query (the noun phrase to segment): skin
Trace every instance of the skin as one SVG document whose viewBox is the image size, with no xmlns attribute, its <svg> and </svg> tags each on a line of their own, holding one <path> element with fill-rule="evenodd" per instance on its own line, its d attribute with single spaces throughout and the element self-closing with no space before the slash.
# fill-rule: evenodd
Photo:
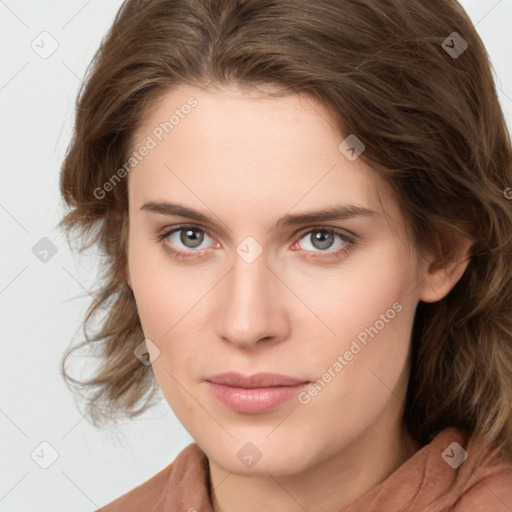
<svg viewBox="0 0 512 512">
<path fill-rule="evenodd" d="M 144 333 L 161 351 L 152 366 L 156 380 L 172 410 L 208 457 L 215 512 L 240 512 L 265 510 L 331 512 L 347 505 L 385 479 L 419 448 L 400 429 L 409 372 L 410 342 L 415 309 L 419 301 L 432 302 L 442 299 L 462 276 L 468 261 L 436 269 L 432 255 L 413 252 L 405 233 L 405 224 L 391 190 L 361 158 L 351 161 L 337 148 L 341 141 L 326 110 L 314 100 L 297 94 L 273 99 L 260 90 L 223 86 L 203 90 L 185 85 L 166 93 L 137 131 L 134 148 L 140 147 L 155 128 L 192 95 L 199 103 L 129 173 L 129 228 L 127 281 L 133 290 Z M 307 405 L 293 399 L 276 409 L 262 414 L 235 413 L 211 396 L 204 378 L 227 370 L 247 374 L 273 372 L 316 382 L 366 327 L 372 326 L 397 302 L 403 307 Z M 357 204 L 375 211 L 376 215 L 272 228 L 282 215 L 319 209 L 343 203 Z M 140 209 L 148 201 L 166 201 L 181 204 L 212 216 L 213 222 L 198 222 L 182 216 L 169 216 Z M 159 242 L 157 237 L 184 222 L 205 230 L 199 249 L 179 232 Z M 335 234 L 331 246 L 316 244 L 308 229 L 333 228 L 356 239 L 354 246 Z M 237 246 L 251 235 L 263 251 L 251 264 L 237 254 Z M 238 459 L 237 452 L 249 441 L 261 452 L 261 459 L 249 469 Z M 163 250 L 165 244 L 183 252 L 202 251 L 190 259 L 179 259 Z M 350 251 L 333 256 L 333 252 L 344 244 Z"/>
</svg>

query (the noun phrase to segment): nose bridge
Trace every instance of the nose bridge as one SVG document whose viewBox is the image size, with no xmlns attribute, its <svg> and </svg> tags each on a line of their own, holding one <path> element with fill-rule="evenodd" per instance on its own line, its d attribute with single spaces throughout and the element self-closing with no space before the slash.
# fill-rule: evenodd
<svg viewBox="0 0 512 512">
<path fill-rule="evenodd" d="M 224 283 L 223 298 L 218 317 L 217 328 L 217 334 L 221 337 L 236 345 L 249 347 L 263 338 L 283 336 L 286 323 L 283 305 L 279 303 L 281 295 L 276 288 L 275 277 L 267 267 L 267 260 L 262 251 L 257 255 L 254 248 L 249 241 L 247 246 L 242 242 L 237 248 L 237 252 L 234 256 L 233 265 Z"/>
<path fill-rule="evenodd" d="M 270 273 L 267 267 L 266 257 L 262 254 L 253 260 L 249 260 L 237 254 L 233 263 L 233 270 L 231 273 L 231 288 L 233 292 L 242 302 L 258 300 L 261 295 L 265 294 L 265 290 L 270 287 L 269 278 Z"/>
</svg>

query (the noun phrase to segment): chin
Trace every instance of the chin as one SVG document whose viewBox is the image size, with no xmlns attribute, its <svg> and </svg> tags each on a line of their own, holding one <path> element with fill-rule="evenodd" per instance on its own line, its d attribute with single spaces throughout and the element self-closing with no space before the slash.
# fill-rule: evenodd
<svg viewBox="0 0 512 512">
<path fill-rule="evenodd" d="M 298 473 L 314 463 L 315 454 L 311 452 L 311 446 L 307 450 L 303 445 L 303 441 L 298 441 L 295 445 L 293 441 L 284 442 L 280 439 L 264 439 L 268 431 L 258 437 L 261 441 L 255 440 L 256 436 L 250 436 L 236 437 L 225 443 L 219 443 L 218 438 L 204 442 L 196 441 L 208 458 L 227 471 L 244 476 L 265 476 L 269 473 L 276 477 L 289 475 Z"/>
</svg>

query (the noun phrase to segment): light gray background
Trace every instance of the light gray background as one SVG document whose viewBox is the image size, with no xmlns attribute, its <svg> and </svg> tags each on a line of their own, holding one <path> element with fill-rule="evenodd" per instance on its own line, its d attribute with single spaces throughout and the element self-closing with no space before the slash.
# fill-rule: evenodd
<svg viewBox="0 0 512 512">
<path fill-rule="evenodd" d="M 62 207 L 58 190 L 59 169 L 70 138 L 77 90 L 86 68 L 121 4 L 121 0 L 47 0 L 43 2 L 16 0 L 0 1 L 1 65 L 0 69 L 1 149 L 0 225 L 2 229 L 0 286 L 1 340 L 0 372 L 1 380 L 0 427 L 1 452 L 0 479 L 0 512 L 67 511 L 83 512 L 92 511 L 142 483 L 169 464 L 192 439 L 176 419 L 163 398 L 157 407 L 121 429 L 121 444 L 113 433 L 94 429 L 80 414 L 58 371 L 59 360 L 71 339 L 81 334 L 79 326 L 91 298 L 87 291 L 93 287 L 97 270 L 94 252 L 81 258 L 71 252 L 56 225 L 61 217 Z M 465 0 L 460 3 L 466 8 L 491 55 L 502 105 L 508 124 L 512 127 L 512 0 Z M 49 237 L 59 251 L 45 264 L 35 257 L 31 248 L 43 237 Z M 40 53 L 52 47 L 49 37 L 39 35 L 46 30 L 59 46 L 49 58 L 43 58 L 30 46 L 39 44 Z M 49 460 L 51 450 L 39 444 L 46 441 L 57 451 L 58 457 L 48 469 L 42 469 L 35 461 Z"/>
</svg>

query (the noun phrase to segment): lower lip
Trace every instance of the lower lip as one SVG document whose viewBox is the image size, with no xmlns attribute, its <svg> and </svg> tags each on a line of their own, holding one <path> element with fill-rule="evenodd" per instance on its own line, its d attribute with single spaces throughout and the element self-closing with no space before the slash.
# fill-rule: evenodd
<svg viewBox="0 0 512 512">
<path fill-rule="evenodd" d="M 226 406 L 237 412 L 248 413 L 263 413 L 275 409 L 298 395 L 298 393 L 309 385 L 309 383 L 303 383 L 291 386 L 280 386 L 256 388 L 245 388 L 235 387 L 214 383 L 207 381 L 211 393 Z"/>
</svg>

